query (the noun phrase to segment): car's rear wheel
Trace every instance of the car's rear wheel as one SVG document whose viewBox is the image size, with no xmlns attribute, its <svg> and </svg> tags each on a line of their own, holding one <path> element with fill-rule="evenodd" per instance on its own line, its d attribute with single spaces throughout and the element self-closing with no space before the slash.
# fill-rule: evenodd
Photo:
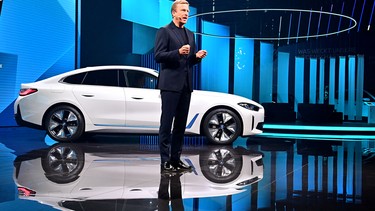
<svg viewBox="0 0 375 211">
<path fill-rule="evenodd" d="M 80 148 L 75 145 L 70 144 L 66 143 L 60 143 L 51 147 L 51 148 L 42 158 L 42 166 L 45 172 L 45 176 L 51 181 L 56 183 L 63 184 L 69 183 L 74 181 L 78 179 L 81 172 L 84 166 L 84 153 L 80 149 Z"/>
<path fill-rule="evenodd" d="M 237 114 L 228 109 L 214 109 L 205 117 L 203 125 L 203 131 L 205 135 L 211 143 L 218 144 L 231 144 L 237 139 L 240 134 L 242 129 L 242 125 L 240 120 Z"/>
<path fill-rule="evenodd" d="M 63 106 L 58 106 L 49 111 L 45 119 L 45 123 L 44 124 L 48 135 L 53 139 L 60 142 L 67 142 L 76 140 L 81 137 L 84 132 L 84 120 L 82 114 L 78 110 L 71 106 L 65 105 L 61 105 Z"/>
</svg>

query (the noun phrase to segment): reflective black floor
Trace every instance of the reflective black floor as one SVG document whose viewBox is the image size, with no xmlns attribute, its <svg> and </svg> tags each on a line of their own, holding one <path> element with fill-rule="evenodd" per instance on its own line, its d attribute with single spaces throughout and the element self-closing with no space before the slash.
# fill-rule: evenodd
<svg viewBox="0 0 375 211">
<path fill-rule="evenodd" d="M 94 136 L 73 144 L 59 144 L 46 137 L 44 132 L 26 128 L 12 127 L 14 128 L 0 128 L 0 210 L 242 210 L 371 210 L 375 205 L 375 142 L 371 140 L 314 140 L 270 138 L 260 137 L 240 138 L 231 146 L 218 146 L 208 145 L 203 137 L 186 137 L 182 160 L 194 166 L 194 172 L 179 174 L 160 174 L 160 162 L 157 142 L 157 136 Z"/>
</svg>

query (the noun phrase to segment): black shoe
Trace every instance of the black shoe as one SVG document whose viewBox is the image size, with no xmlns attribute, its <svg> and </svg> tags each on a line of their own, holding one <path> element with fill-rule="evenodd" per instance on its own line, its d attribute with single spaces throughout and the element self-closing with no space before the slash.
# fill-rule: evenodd
<svg viewBox="0 0 375 211">
<path fill-rule="evenodd" d="M 192 166 L 190 166 L 184 163 L 180 160 L 178 161 L 173 163 L 172 161 L 171 166 L 175 168 L 176 170 L 181 171 L 192 171 L 193 167 L 192 169 Z"/>
<path fill-rule="evenodd" d="M 177 172 L 177 169 L 173 166 L 172 166 L 170 162 L 164 162 L 162 163 L 161 164 L 161 173 L 172 173 Z"/>
</svg>

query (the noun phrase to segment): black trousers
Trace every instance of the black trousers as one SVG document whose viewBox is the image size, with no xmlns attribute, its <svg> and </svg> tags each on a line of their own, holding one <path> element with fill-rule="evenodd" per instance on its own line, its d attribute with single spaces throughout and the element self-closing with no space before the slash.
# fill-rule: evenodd
<svg viewBox="0 0 375 211">
<path fill-rule="evenodd" d="M 185 129 L 186 128 L 187 118 L 188 113 L 190 104 L 191 94 L 190 90 L 186 87 L 180 92 L 167 91 L 163 90 L 161 92 L 162 107 L 162 111 L 160 123 L 159 136 L 160 148 L 161 162 L 165 162 L 170 161 L 172 162 L 179 161 L 181 155 Z M 171 135 L 172 126 L 173 122 L 173 130 Z"/>
</svg>

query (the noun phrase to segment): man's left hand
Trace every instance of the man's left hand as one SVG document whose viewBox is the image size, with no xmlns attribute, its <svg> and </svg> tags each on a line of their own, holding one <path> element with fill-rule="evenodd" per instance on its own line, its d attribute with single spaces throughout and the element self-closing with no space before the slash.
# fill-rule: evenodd
<svg viewBox="0 0 375 211">
<path fill-rule="evenodd" d="M 201 50 L 196 53 L 196 58 L 203 59 L 205 56 L 206 58 L 207 52 L 206 50 Z"/>
</svg>

